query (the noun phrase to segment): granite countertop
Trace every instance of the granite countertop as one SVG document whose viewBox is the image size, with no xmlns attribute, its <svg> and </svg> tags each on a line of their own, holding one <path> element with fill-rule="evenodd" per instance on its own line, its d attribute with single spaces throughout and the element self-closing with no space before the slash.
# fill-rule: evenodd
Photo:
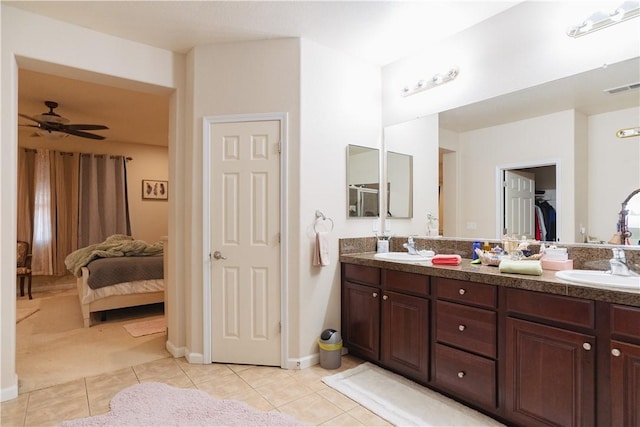
<svg viewBox="0 0 640 427">
<path fill-rule="evenodd" d="M 603 287 L 573 284 L 557 279 L 554 271 L 545 270 L 541 276 L 500 273 L 497 267 L 478 264 L 471 264 L 471 259 L 463 259 L 459 266 L 433 266 L 430 261 L 421 262 L 386 260 L 375 258 L 375 253 L 340 254 L 340 262 L 388 269 L 439 277 L 464 280 L 488 284 L 568 296 L 593 300 L 610 302 L 640 307 L 640 290 L 619 290 Z"/>
</svg>

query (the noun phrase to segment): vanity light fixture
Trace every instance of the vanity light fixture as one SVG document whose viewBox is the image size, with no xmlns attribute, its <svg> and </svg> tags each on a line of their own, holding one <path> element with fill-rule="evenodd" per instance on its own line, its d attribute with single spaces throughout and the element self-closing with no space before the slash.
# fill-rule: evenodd
<svg viewBox="0 0 640 427">
<path fill-rule="evenodd" d="M 633 127 L 635 128 L 631 128 L 621 129 L 617 131 L 616 136 L 619 138 L 627 138 L 629 137 L 640 136 L 640 127 Z"/>
<path fill-rule="evenodd" d="M 443 84 L 453 80 L 458 76 L 459 70 L 457 66 L 454 66 L 447 72 L 443 74 L 441 73 L 435 74 L 432 78 L 427 80 L 423 79 L 418 81 L 413 87 L 406 86 L 402 89 L 401 94 L 404 97 L 406 97 Z"/>
<path fill-rule="evenodd" d="M 568 36 L 576 38 L 604 28 L 627 20 L 636 17 L 640 16 L 640 1 L 626 1 L 609 13 L 600 11 L 594 13 L 580 24 L 572 27 L 567 32 Z"/>
</svg>

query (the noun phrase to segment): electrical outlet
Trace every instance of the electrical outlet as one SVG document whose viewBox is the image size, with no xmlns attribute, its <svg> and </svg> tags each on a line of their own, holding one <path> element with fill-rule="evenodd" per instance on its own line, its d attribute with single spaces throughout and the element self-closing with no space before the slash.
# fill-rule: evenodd
<svg viewBox="0 0 640 427">
<path fill-rule="evenodd" d="M 477 223 L 473 222 L 467 222 L 466 224 L 466 228 L 469 230 L 473 230 L 477 229 Z"/>
</svg>

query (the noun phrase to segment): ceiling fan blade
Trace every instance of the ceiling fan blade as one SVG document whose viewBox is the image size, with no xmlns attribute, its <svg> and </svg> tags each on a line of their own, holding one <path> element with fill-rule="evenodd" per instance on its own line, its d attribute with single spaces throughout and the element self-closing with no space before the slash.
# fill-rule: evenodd
<svg viewBox="0 0 640 427">
<path fill-rule="evenodd" d="M 23 124 L 18 124 L 18 126 L 27 127 L 41 128 L 40 127 L 39 125 Z"/>
<path fill-rule="evenodd" d="M 108 127 L 103 125 L 83 124 L 70 124 L 66 125 L 61 126 L 63 129 L 78 130 L 102 130 L 109 129 Z"/>
<path fill-rule="evenodd" d="M 59 131 L 75 136 L 87 138 L 99 140 L 104 140 L 105 138 L 104 136 L 90 133 L 71 129 L 63 128 Z"/>
<path fill-rule="evenodd" d="M 40 124 L 46 124 L 46 122 L 44 122 L 30 116 L 20 113 L 18 113 L 19 116 L 33 121 Z"/>
</svg>

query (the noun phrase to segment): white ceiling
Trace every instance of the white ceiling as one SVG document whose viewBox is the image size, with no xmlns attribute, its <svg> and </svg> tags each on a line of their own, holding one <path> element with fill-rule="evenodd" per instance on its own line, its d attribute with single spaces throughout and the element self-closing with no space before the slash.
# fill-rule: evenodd
<svg viewBox="0 0 640 427">
<path fill-rule="evenodd" d="M 383 65 L 424 49 L 427 43 L 435 43 L 480 22 L 513 6 L 521 1 L 428 1 L 226 1 L 2 1 L 6 4 L 91 29 L 173 51 L 185 52 L 195 45 L 285 37 L 303 37 L 370 62 Z M 45 112 L 44 99 L 59 102 L 58 113 L 70 119 L 72 123 L 105 124 L 111 128 L 107 131 L 98 131 L 110 140 L 158 145 L 167 145 L 168 95 L 151 95 L 21 70 L 19 91 L 19 112 L 30 115 Z M 463 131 L 573 108 L 578 109 L 588 115 L 640 105 L 640 90 L 614 95 L 602 94 L 603 89 L 640 80 L 640 63 L 637 59 L 623 64 L 614 64 L 605 72 L 595 71 L 440 114 L 441 126 L 452 130 Z"/>
<path fill-rule="evenodd" d="M 414 53 L 429 43 L 435 43 L 474 25 L 517 4 L 523 0 L 424 0 L 420 1 L 116 1 L 3 1 L 6 4 L 90 29 L 172 51 L 185 53 L 195 46 L 227 42 L 292 37 L 305 38 L 379 65 L 384 65 Z"/>
</svg>

